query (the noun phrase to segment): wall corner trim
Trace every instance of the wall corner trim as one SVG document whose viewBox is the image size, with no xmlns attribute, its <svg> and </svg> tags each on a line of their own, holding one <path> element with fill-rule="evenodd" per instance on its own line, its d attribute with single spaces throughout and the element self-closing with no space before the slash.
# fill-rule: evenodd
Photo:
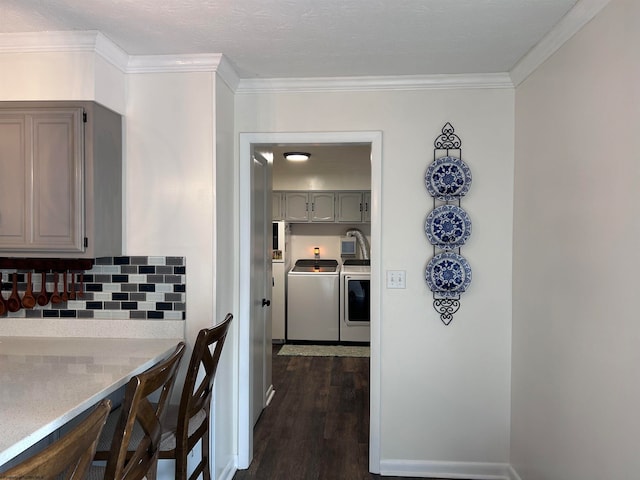
<svg viewBox="0 0 640 480">
<path fill-rule="evenodd" d="M 514 86 L 519 85 L 585 25 L 595 17 L 611 0 L 579 0 L 542 39 L 524 56 L 519 60 L 509 73 Z"/>
<path fill-rule="evenodd" d="M 129 60 L 129 55 L 121 48 L 100 32 L 94 32 L 96 33 L 94 49 L 96 53 L 121 71 L 124 71 Z"/>
</svg>

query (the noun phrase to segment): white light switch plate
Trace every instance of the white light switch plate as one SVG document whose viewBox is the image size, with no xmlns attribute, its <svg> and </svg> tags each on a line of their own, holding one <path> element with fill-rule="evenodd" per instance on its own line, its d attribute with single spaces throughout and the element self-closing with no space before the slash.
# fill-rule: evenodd
<svg viewBox="0 0 640 480">
<path fill-rule="evenodd" d="M 400 270 L 387 270 L 387 289 L 402 289 L 406 288 L 406 271 Z"/>
</svg>

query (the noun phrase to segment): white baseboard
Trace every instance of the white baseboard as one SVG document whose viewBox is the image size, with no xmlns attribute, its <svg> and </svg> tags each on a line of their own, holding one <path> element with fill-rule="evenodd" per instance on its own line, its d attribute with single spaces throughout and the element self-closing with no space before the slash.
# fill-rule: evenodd
<svg viewBox="0 0 640 480">
<path fill-rule="evenodd" d="M 511 464 L 509 467 L 509 476 L 510 474 L 509 480 L 522 480 L 521 478 Z"/>
<path fill-rule="evenodd" d="M 522 480 L 512 465 L 496 463 L 450 462 L 430 462 L 403 460 L 382 460 L 381 465 L 381 475 L 386 476 L 431 477 L 446 479 L 485 480 Z M 235 463 L 232 458 L 221 472 L 218 480 L 232 480 L 237 470 Z"/>
<path fill-rule="evenodd" d="M 387 476 L 430 477 L 449 479 L 482 480 L 520 480 L 516 473 L 509 464 L 503 463 L 455 462 L 433 461 L 395 460 L 387 459 L 380 462 L 380 475 Z M 514 478 L 512 474 L 516 475 Z"/>
<path fill-rule="evenodd" d="M 273 387 L 273 385 L 270 385 L 266 393 L 266 406 L 269 406 L 275 394 L 275 390 Z"/>
<path fill-rule="evenodd" d="M 216 480 L 232 480 L 237 470 L 235 465 L 235 461 L 233 457 L 232 457 L 225 467 L 223 469 L 220 474 L 219 478 Z M 214 471 L 211 473 L 215 475 Z"/>
</svg>

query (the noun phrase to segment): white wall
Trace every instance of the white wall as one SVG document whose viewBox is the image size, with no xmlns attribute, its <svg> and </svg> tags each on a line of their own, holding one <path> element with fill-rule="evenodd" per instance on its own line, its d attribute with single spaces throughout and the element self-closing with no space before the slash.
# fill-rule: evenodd
<svg viewBox="0 0 640 480">
<path fill-rule="evenodd" d="M 43 53 L 34 52 L 28 53 L 0 53 L 0 101 L 23 100 L 94 100 L 123 115 L 125 108 L 125 75 L 111 64 L 98 57 L 92 52 L 49 52 Z"/>
<path fill-rule="evenodd" d="M 124 159 L 124 224 L 123 253 L 129 255 L 186 256 L 187 286 L 187 316 L 185 336 L 190 347 L 199 329 L 218 323 L 233 304 L 234 282 L 214 281 L 215 268 L 224 276 L 233 275 L 233 261 L 227 254 L 213 255 L 217 244 L 223 253 L 233 242 L 233 208 L 228 212 L 224 206 L 233 205 L 234 140 L 233 131 L 233 98 L 229 90 L 217 85 L 214 72 L 148 73 L 126 75 L 94 52 L 71 52 L 0 53 L 0 100 L 95 100 L 123 115 L 125 144 Z M 234 424 L 236 416 L 234 353 L 236 339 L 232 333 L 218 372 L 222 394 L 215 397 L 215 413 L 220 420 L 216 424 L 216 473 L 232 468 L 236 447 Z M 172 477 L 171 465 L 162 465 L 160 470 L 167 479 Z M 215 120 L 216 106 L 227 120 L 221 123 Z M 216 228 L 216 216 L 227 225 L 223 232 Z M 226 179 L 215 182 L 216 167 Z M 220 197 L 223 205 L 215 208 Z M 216 294 L 223 300 L 217 305 Z"/>
<path fill-rule="evenodd" d="M 286 147 L 279 146 L 275 149 L 272 173 L 272 186 L 274 190 L 371 190 L 371 149 L 369 145 L 320 146 L 315 145 L 310 148 L 294 146 Z M 313 151 L 311 158 L 305 162 L 290 162 L 281 157 L 280 153 L 284 150 L 296 150 L 299 149 Z"/>
<path fill-rule="evenodd" d="M 214 80 L 211 72 L 196 73 L 150 73 L 129 75 L 126 119 L 125 206 L 125 253 L 129 255 L 159 254 L 185 256 L 187 276 L 187 319 L 186 338 L 194 340 L 199 329 L 213 324 L 212 313 L 214 309 L 212 264 L 213 260 L 214 213 L 213 207 L 214 173 L 212 132 L 214 127 L 212 109 Z"/>
<path fill-rule="evenodd" d="M 298 259 L 310 259 L 314 258 L 314 247 L 320 247 L 320 257 L 323 259 L 336 259 L 341 263 L 340 250 L 340 239 L 349 229 L 358 229 L 363 232 L 370 246 L 371 246 L 371 224 L 318 224 L 310 223 L 308 224 L 291 224 L 290 255 L 292 265 Z M 361 258 L 360 248 L 358 245 L 358 258 Z"/>
<path fill-rule="evenodd" d="M 637 48 L 640 43 L 640 3 L 635 0 L 614 0 L 516 90 L 516 152 L 514 250 L 513 379 L 511 462 L 522 480 L 588 480 L 637 478 L 640 467 L 640 417 L 636 413 L 640 400 L 638 376 L 640 327 L 637 300 L 640 257 L 634 249 L 640 242 L 640 162 L 640 65 Z"/>
<path fill-rule="evenodd" d="M 237 349 L 238 313 L 233 309 L 237 302 L 237 267 L 232 252 L 237 241 L 234 228 L 236 211 L 233 207 L 237 196 L 234 189 L 235 163 L 234 153 L 236 144 L 236 137 L 234 133 L 234 94 L 218 76 L 215 86 L 215 142 L 215 189 L 214 193 L 215 223 L 219 227 L 215 229 L 215 244 L 213 249 L 215 260 L 214 282 L 215 286 L 215 323 L 219 322 L 229 312 L 235 315 L 230 328 L 221 359 L 221 367 L 216 374 L 215 393 L 215 443 L 215 467 L 212 473 L 215 479 L 226 478 L 235 467 L 235 457 L 237 453 L 237 388 L 238 380 Z"/>
<path fill-rule="evenodd" d="M 383 290 L 381 320 L 382 385 L 381 400 L 381 454 L 383 474 L 398 470 L 420 474 L 431 472 L 441 467 L 451 474 L 481 468 L 469 462 L 485 462 L 502 466 L 509 460 L 511 302 L 511 252 L 513 176 L 513 90 L 479 90 L 265 94 L 236 94 L 236 123 L 238 132 L 383 131 L 381 212 L 382 216 L 382 270 L 407 270 L 406 290 Z M 464 156 L 474 175 L 473 186 L 463 205 L 474 221 L 473 234 L 464 252 L 475 272 L 470 290 L 463 296 L 461 309 L 450 326 L 444 327 L 432 306 L 432 298 L 423 279 L 426 265 L 433 252 L 424 235 L 423 224 L 432 204 L 424 186 L 424 174 L 432 158 L 433 141 L 447 120 L 452 123 L 463 140 Z M 301 111 L 314 113 L 300 116 Z"/>
<path fill-rule="evenodd" d="M 233 94 L 212 72 L 150 73 L 128 75 L 126 191 L 126 253 L 132 255 L 155 252 L 186 257 L 187 285 L 187 318 L 184 335 L 190 347 L 201 328 L 209 327 L 221 321 L 227 312 L 234 313 L 234 262 L 230 252 L 234 243 L 234 192 L 232 179 L 234 175 Z M 237 325 L 233 323 L 216 377 L 214 404 L 214 461 L 212 467 L 214 478 L 220 478 L 233 468 L 236 451 L 235 433 L 237 376 L 235 357 Z"/>
<path fill-rule="evenodd" d="M 511 251 L 513 175 L 513 91 L 472 89 L 389 92 L 236 95 L 235 132 L 383 131 L 383 152 L 381 204 L 382 224 L 382 248 L 381 269 L 407 270 L 407 290 L 383 290 L 381 319 L 382 339 L 382 469 L 426 474 L 441 466 L 449 474 L 482 470 L 475 462 L 503 465 L 509 460 L 511 296 Z M 152 73 L 125 75 L 92 53 L 0 54 L 0 100 L 72 99 L 97 100 L 125 115 L 125 253 L 133 255 L 184 255 L 187 259 L 187 338 L 193 338 L 199 328 L 215 323 L 231 304 L 225 293 L 237 296 L 236 286 L 221 284 L 222 276 L 234 269 L 223 251 L 238 239 L 220 229 L 238 230 L 225 207 L 234 208 L 228 199 L 238 197 L 230 181 L 229 155 L 236 138 L 228 122 L 233 109 L 230 92 L 217 82 L 213 73 Z M 432 142 L 446 121 L 452 122 L 463 141 L 464 157 L 474 175 L 472 190 L 462 204 L 474 222 L 472 237 L 463 252 L 474 268 L 474 279 L 451 326 L 443 326 L 431 305 L 431 296 L 423 282 L 424 268 L 432 253 L 423 232 L 424 219 L 432 206 L 422 180 L 431 156 Z M 216 431 L 229 434 L 216 451 L 216 472 L 223 470 L 237 440 L 227 429 L 237 418 L 235 393 L 216 398 L 216 413 L 233 411 L 233 422 L 216 423 Z M 237 338 L 233 338 L 220 374 L 222 381 L 232 384 L 238 373 L 232 361 L 237 352 Z M 299 106 L 315 115 L 298 117 Z"/>
</svg>

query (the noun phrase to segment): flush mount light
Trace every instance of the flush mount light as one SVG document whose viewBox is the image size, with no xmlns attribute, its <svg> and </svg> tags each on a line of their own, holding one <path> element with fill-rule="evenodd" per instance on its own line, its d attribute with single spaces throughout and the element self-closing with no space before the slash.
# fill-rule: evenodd
<svg viewBox="0 0 640 480">
<path fill-rule="evenodd" d="M 311 155 L 309 153 L 303 152 L 286 152 L 283 154 L 284 158 L 290 161 L 305 161 L 309 159 Z"/>
</svg>

